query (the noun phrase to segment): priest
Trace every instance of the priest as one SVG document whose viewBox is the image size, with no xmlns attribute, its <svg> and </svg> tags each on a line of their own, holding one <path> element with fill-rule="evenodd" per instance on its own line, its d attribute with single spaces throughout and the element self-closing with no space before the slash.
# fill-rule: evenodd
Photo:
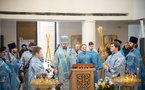
<svg viewBox="0 0 145 90">
<path fill-rule="evenodd" d="M 20 81 L 18 76 L 19 76 L 18 72 L 21 65 L 14 55 L 14 53 L 18 52 L 17 51 L 17 48 L 15 43 L 12 43 L 8 44 L 9 51 L 8 49 L 7 51 L 7 55 L 6 62 L 9 67 L 10 67 L 11 71 L 11 78 L 10 76 L 11 84 L 11 90 L 15 90 L 19 88 L 19 85 Z"/>
<path fill-rule="evenodd" d="M 137 90 L 145 90 L 145 72 L 143 63 L 141 55 L 139 49 L 138 44 L 137 46 L 138 38 L 137 37 L 131 36 L 129 41 L 129 45 L 131 48 L 131 50 L 126 57 L 127 64 L 126 65 L 126 71 L 130 72 L 131 75 L 135 75 L 138 74 L 137 76 L 139 76 L 137 78 L 141 79 L 141 86 L 137 88 L 139 89 Z M 139 70 L 139 73 L 138 72 L 137 70 Z"/>
</svg>

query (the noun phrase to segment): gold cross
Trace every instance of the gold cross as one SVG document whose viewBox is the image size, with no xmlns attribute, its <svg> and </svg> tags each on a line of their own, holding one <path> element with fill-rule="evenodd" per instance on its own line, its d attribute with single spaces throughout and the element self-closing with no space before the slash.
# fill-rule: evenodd
<svg viewBox="0 0 145 90">
<path fill-rule="evenodd" d="M 63 59 L 66 61 L 67 61 L 67 58 Z"/>
</svg>

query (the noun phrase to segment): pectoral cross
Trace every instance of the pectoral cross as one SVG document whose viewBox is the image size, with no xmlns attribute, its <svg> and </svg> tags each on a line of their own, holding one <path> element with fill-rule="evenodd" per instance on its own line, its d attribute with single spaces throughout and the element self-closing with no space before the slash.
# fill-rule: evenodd
<svg viewBox="0 0 145 90">
<path fill-rule="evenodd" d="M 67 52 L 64 52 L 64 60 L 66 63 L 67 59 Z"/>
<path fill-rule="evenodd" d="M 63 59 L 66 61 L 67 61 L 67 58 Z"/>
</svg>

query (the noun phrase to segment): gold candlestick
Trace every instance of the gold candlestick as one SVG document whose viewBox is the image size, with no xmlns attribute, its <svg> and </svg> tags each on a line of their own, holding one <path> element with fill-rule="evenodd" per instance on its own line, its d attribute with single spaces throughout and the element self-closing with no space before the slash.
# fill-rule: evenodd
<svg viewBox="0 0 145 90">
<path fill-rule="evenodd" d="M 102 52 L 102 56 L 105 56 L 106 51 L 105 50 L 103 42 L 103 36 L 102 31 L 102 27 L 99 27 L 97 28 L 100 36 L 101 44 Z"/>
<path fill-rule="evenodd" d="M 48 63 L 48 70 L 50 70 L 49 65 L 49 61 L 51 61 L 51 57 L 49 45 L 50 37 L 50 33 L 47 35 L 46 33 L 47 45 L 46 58 L 45 59 Z M 48 53 L 49 53 L 50 54 L 48 54 Z M 49 58 L 48 56 L 49 55 Z"/>
</svg>

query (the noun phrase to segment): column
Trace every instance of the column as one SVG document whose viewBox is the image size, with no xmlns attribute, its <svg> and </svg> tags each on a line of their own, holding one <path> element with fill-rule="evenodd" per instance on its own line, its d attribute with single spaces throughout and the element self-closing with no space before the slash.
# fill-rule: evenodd
<svg viewBox="0 0 145 90">
<path fill-rule="evenodd" d="M 94 44 L 94 48 L 96 43 L 95 42 L 95 37 L 96 39 L 95 35 L 96 31 L 95 33 L 96 27 L 96 21 L 94 20 L 85 20 L 87 21 L 83 21 L 82 24 L 82 44 L 86 44 L 88 46 L 89 41 L 90 42 L 93 42 Z"/>
</svg>

